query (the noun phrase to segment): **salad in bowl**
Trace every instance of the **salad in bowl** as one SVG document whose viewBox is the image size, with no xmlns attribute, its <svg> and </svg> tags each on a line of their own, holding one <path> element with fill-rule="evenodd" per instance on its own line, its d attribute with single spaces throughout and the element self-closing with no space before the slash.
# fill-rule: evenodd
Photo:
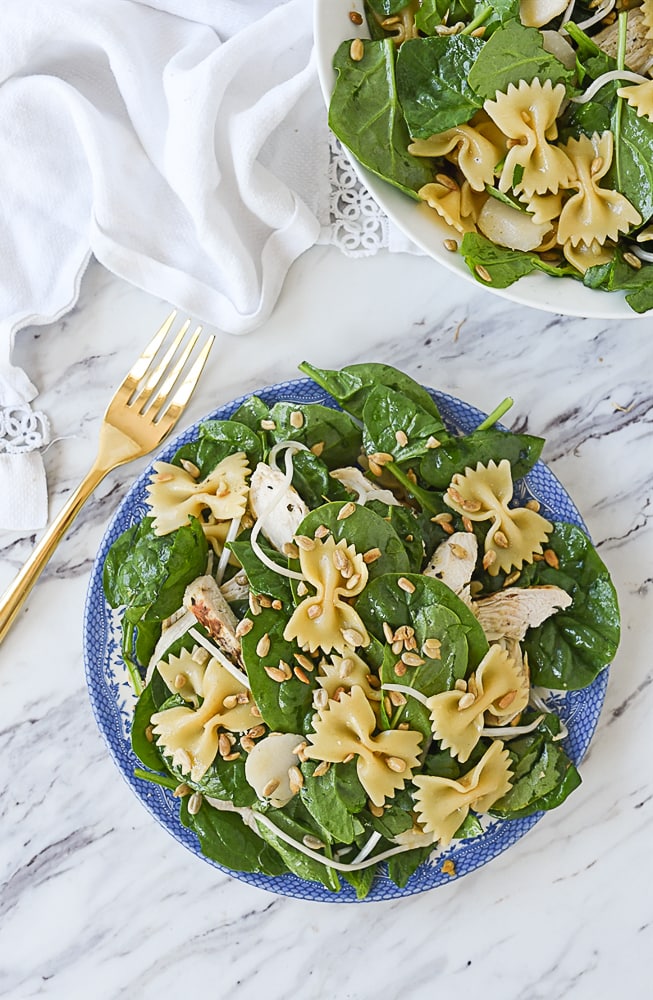
<svg viewBox="0 0 653 1000">
<path fill-rule="evenodd" d="M 619 292 L 624 314 L 643 314 L 653 307 L 653 79 L 653 0 L 409 0 L 365 0 L 365 4 L 317 4 L 318 52 L 333 65 L 320 67 L 332 131 L 370 178 L 373 195 L 414 241 L 446 263 L 448 257 L 462 258 L 468 274 L 489 289 L 501 292 L 526 276 L 533 276 L 568 279 L 558 300 L 559 310 L 591 315 L 597 310 L 590 291 Z M 555 290 L 531 302 L 555 310 Z M 408 198 L 417 203 L 410 215 Z"/>
<path fill-rule="evenodd" d="M 96 714 L 124 775 L 174 834 L 211 862 L 267 888 L 309 898 L 385 898 L 421 890 L 477 867 L 511 844 L 544 813 L 561 804 L 580 782 L 577 766 L 592 736 L 620 634 L 616 593 L 572 503 L 539 460 L 542 438 L 507 432 L 496 423 L 505 406 L 489 417 L 424 387 L 391 366 L 369 363 L 332 371 L 301 364 L 307 379 L 246 398 L 208 418 L 154 462 L 116 516 L 96 564 L 87 609 L 86 647 L 89 681 Z M 130 698 L 115 682 L 118 661 L 132 678 Z M 162 797 L 153 808 L 148 789 Z"/>
</svg>

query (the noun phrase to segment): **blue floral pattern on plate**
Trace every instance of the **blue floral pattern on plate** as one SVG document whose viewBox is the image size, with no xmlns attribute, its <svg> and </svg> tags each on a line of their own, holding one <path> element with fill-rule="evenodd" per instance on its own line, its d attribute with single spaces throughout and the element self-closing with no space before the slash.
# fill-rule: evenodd
<svg viewBox="0 0 653 1000">
<path fill-rule="evenodd" d="M 221 868 L 202 855 L 196 836 L 179 821 L 179 804 L 170 791 L 134 776 L 134 768 L 141 765 L 131 750 L 129 736 L 132 712 L 136 701 L 121 654 L 120 612 L 112 610 L 104 600 L 102 574 L 107 551 L 119 535 L 147 514 L 146 487 L 152 474 L 151 465 L 135 482 L 115 514 L 103 538 L 91 574 L 84 615 L 84 648 L 87 684 L 95 719 L 118 769 L 139 800 L 173 837 L 196 855 Z M 489 822 L 482 836 L 456 842 L 444 851 L 435 850 L 404 887 L 399 889 L 384 872 L 377 876 L 366 901 L 391 899 L 418 893 L 451 881 L 452 876 L 441 870 L 444 860 L 453 859 L 457 878 L 483 866 L 523 837 L 544 814 L 540 813 L 523 819 Z M 605 669 L 588 688 L 578 691 L 552 693 L 549 703 L 569 727 L 564 748 L 576 765 L 581 761 L 593 736 L 604 699 L 609 673 Z M 568 522 L 587 530 L 576 507 L 554 475 L 539 461 L 526 478 L 515 486 L 520 502 L 533 497 L 540 502 L 543 514 L 551 519 Z M 223 869 L 245 882 L 276 893 L 309 900 L 348 903 L 357 901 L 353 888 L 345 884 L 338 894 L 290 874 L 274 877 Z M 336 409 L 335 401 L 310 379 L 298 379 L 263 388 L 256 393 L 270 406 L 281 399 L 301 403 L 318 402 Z M 439 392 L 429 390 L 448 428 L 470 433 L 486 416 L 468 404 Z M 199 426 L 206 419 L 228 419 L 249 396 L 243 396 L 220 407 L 168 443 L 155 458 L 169 461 L 180 446 L 197 438 Z"/>
</svg>

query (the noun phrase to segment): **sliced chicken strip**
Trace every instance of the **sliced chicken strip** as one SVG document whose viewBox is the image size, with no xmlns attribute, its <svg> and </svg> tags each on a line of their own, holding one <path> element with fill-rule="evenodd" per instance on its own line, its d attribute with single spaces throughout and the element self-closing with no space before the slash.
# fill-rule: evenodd
<svg viewBox="0 0 653 1000">
<path fill-rule="evenodd" d="M 184 596 L 184 605 L 207 630 L 216 644 L 232 662 L 242 666 L 240 639 L 236 636 L 237 619 L 213 577 L 208 575 L 198 578 L 187 586 Z"/>
</svg>

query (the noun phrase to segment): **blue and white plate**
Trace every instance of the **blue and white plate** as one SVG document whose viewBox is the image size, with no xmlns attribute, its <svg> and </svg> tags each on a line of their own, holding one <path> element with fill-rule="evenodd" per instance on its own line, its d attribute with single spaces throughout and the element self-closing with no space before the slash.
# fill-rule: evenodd
<svg viewBox="0 0 653 1000">
<path fill-rule="evenodd" d="M 121 654 L 120 614 L 109 607 L 103 595 L 102 574 L 107 551 L 119 535 L 146 515 L 146 486 L 153 472 L 150 466 L 135 482 L 118 509 L 104 536 L 91 575 L 84 617 L 84 648 L 88 689 L 96 720 L 118 769 L 140 801 L 172 836 L 199 857 L 203 857 L 196 836 L 179 822 L 179 802 L 170 791 L 134 776 L 134 768 L 141 766 L 131 749 L 129 735 L 135 699 Z M 485 864 L 519 840 L 541 817 L 541 813 L 527 818 L 491 822 L 482 836 L 457 842 L 445 851 L 435 851 L 401 890 L 384 873 L 378 876 L 366 901 L 390 899 L 421 892 L 451 881 L 451 876 L 442 871 L 443 860 L 453 858 L 458 878 Z M 566 723 L 570 732 L 563 745 L 575 765 L 582 760 L 594 733 L 605 695 L 608 673 L 606 669 L 586 690 L 556 694 L 549 703 Z M 587 531 L 575 506 L 554 475 L 540 461 L 518 487 L 522 498 L 535 497 L 541 504 L 544 517 L 569 522 Z M 356 903 L 355 891 L 346 884 L 338 894 L 289 874 L 278 877 L 234 871 L 230 874 L 248 883 L 279 894 L 318 901 Z M 261 389 L 257 393 L 269 406 L 280 400 L 299 403 L 316 402 L 336 408 L 335 402 L 310 379 L 298 379 Z M 486 417 L 482 412 L 448 395 L 431 391 L 447 426 L 469 433 Z M 200 421 L 175 438 L 156 456 L 157 460 L 170 460 L 180 446 L 197 438 Z M 206 419 L 228 419 L 248 397 L 242 396 L 207 415 Z"/>
</svg>

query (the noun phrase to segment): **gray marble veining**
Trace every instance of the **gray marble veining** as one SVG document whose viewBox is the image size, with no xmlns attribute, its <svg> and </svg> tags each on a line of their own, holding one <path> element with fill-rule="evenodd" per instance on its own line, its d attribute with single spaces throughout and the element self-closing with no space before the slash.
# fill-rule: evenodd
<svg viewBox="0 0 653 1000">
<path fill-rule="evenodd" d="M 422 381 L 489 411 L 507 394 L 516 400 L 507 424 L 547 438 L 543 456 L 576 502 L 620 592 L 624 631 L 598 730 L 582 767 L 583 785 L 560 809 L 544 818 L 524 839 L 483 869 L 431 892 L 399 901 L 351 906 L 306 903 L 253 889 L 197 860 L 167 835 L 134 798 L 106 753 L 86 696 L 81 645 L 81 622 L 90 566 L 108 520 L 144 461 L 119 470 L 105 480 L 60 548 L 0 651 L 0 996 L 13 1000 L 123 1000 L 193 996 L 317 1000 L 387 1000 L 475 995 L 506 1000 L 648 996 L 652 917 L 650 718 L 653 707 L 653 535 L 652 324 L 573 319 L 542 314 L 493 297 L 423 259 L 385 255 L 353 262 L 324 247 L 307 253 L 294 267 L 274 316 L 256 334 L 234 339 L 220 334 L 205 376 L 184 420 L 188 424 L 220 403 L 264 384 L 292 377 L 301 358 L 333 367 L 370 358 L 394 363 Z M 52 442 L 45 455 L 53 513 L 87 469 L 104 406 L 136 352 L 167 311 L 163 304 L 91 267 L 76 311 L 52 327 L 25 331 L 18 339 L 16 358 L 42 390 L 36 403 L 52 420 Z M 0 587 L 7 583 L 29 552 L 34 538 L 0 533 Z"/>
</svg>

